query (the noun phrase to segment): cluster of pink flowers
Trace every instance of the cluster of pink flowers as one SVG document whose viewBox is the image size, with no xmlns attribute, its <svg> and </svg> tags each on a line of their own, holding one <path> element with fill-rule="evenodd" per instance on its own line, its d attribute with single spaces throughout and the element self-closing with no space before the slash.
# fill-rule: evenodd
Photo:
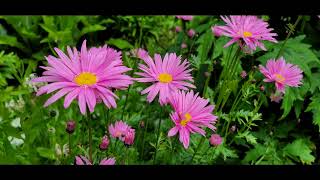
<svg viewBox="0 0 320 180">
<path fill-rule="evenodd" d="M 109 127 L 109 131 L 110 135 L 114 138 L 116 138 L 122 141 L 127 145 L 132 145 L 134 143 L 135 133 L 135 129 L 131 128 L 131 126 L 127 125 L 125 122 L 121 121 L 117 121 L 113 126 L 112 123 Z"/>
<path fill-rule="evenodd" d="M 107 108 L 117 108 L 116 101 L 117 97 L 113 90 L 123 90 L 127 88 L 136 81 L 143 83 L 148 83 L 151 85 L 141 92 L 142 95 L 147 94 L 147 100 L 150 104 L 158 95 L 158 100 L 161 106 L 168 105 L 172 107 L 173 111 L 170 115 L 172 121 L 174 125 L 168 132 L 169 137 L 173 136 L 179 133 L 179 140 L 183 144 L 184 148 L 188 148 L 190 143 L 190 134 L 198 133 L 204 136 L 206 133 L 204 128 L 208 128 L 215 132 L 216 129 L 215 124 L 217 120 L 217 116 L 213 115 L 214 106 L 209 104 L 209 100 L 200 97 L 190 89 L 196 88 L 193 84 L 192 70 L 187 59 L 182 60 L 176 53 L 166 53 L 163 58 L 158 54 L 154 54 L 153 59 L 146 50 L 140 48 L 131 52 L 132 56 L 143 60 L 144 63 L 140 63 L 138 68 L 142 72 L 136 72 L 137 78 L 133 78 L 125 74 L 132 69 L 123 65 L 121 53 L 107 46 L 87 48 L 85 40 L 81 48 L 80 52 L 75 48 L 67 47 L 68 56 L 56 47 L 55 50 L 59 57 L 48 56 L 46 58 L 48 62 L 48 66 L 40 66 L 45 70 L 42 77 L 35 78 L 32 82 L 45 82 L 50 83 L 38 89 L 37 96 L 58 91 L 45 102 L 45 107 L 55 102 L 64 96 L 64 107 L 67 108 L 76 99 L 81 113 L 86 114 L 87 108 L 92 114 L 97 103 L 104 103 Z M 260 41 L 265 40 L 276 43 L 278 41 L 274 37 L 277 33 L 270 33 L 273 29 L 268 27 L 268 23 L 255 16 L 231 16 L 229 17 L 221 17 L 226 24 L 225 26 L 216 26 L 212 27 L 212 31 L 215 36 L 227 36 L 233 38 L 223 47 L 227 47 L 236 42 L 244 49 L 256 50 L 257 46 L 266 51 L 265 45 Z M 297 87 L 302 84 L 302 71 L 295 65 L 288 63 L 282 57 L 278 60 L 271 59 L 267 62 L 266 67 L 259 66 L 260 71 L 265 77 L 264 82 L 274 82 L 277 89 L 281 94 L 271 100 L 277 103 L 285 92 L 285 86 Z M 124 122 L 120 120 L 108 126 L 110 136 L 124 142 L 125 145 L 133 145 L 135 137 L 135 129 Z M 219 135 L 213 134 L 209 140 L 211 145 L 216 146 L 220 145 L 223 140 Z M 81 165 L 93 165 L 85 156 L 76 156 L 76 164 Z M 109 142 L 108 136 L 104 136 L 100 145 L 101 150 L 107 149 Z M 105 158 L 99 163 L 106 165 L 116 164 L 114 158 Z M 177 18 L 189 21 L 193 19 L 193 16 L 176 16 Z M 191 39 L 196 34 L 195 30 L 190 29 L 187 34 Z M 240 75 L 243 79 L 247 76 L 246 72 L 242 71 Z M 180 48 L 186 48 L 187 46 L 184 42 Z M 180 32 L 181 28 L 177 26 L 175 31 Z"/>
</svg>

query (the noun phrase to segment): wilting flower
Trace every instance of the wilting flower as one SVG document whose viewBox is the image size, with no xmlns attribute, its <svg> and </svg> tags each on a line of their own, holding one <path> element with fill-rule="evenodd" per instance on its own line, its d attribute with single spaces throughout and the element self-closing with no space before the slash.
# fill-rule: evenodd
<svg viewBox="0 0 320 180">
<path fill-rule="evenodd" d="M 176 26 L 175 29 L 176 32 L 181 32 L 182 30 L 180 26 Z"/>
<path fill-rule="evenodd" d="M 188 149 L 190 137 L 190 133 L 198 133 L 205 136 L 205 130 L 201 129 L 203 127 L 207 127 L 213 130 L 217 128 L 213 125 L 216 123 L 217 117 L 212 114 L 214 107 L 213 105 L 207 105 L 210 101 L 200 97 L 192 91 L 186 93 L 185 91 L 177 91 L 173 93 L 169 98 L 170 103 L 174 110 L 170 115 L 171 119 L 176 125 L 168 132 L 168 136 L 175 136 L 179 131 L 179 139 L 181 143 L 183 143 L 184 148 Z"/>
<path fill-rule="evenodd" d="M 215 36 L 220 37 L 222 34 L 223 30 L 222 30 L 218 28 L 216 27 L 218 26 L 214 26 L 212 27 L 211 28 L 212 32 Z"/>
<path fill-rule="evenodd" d="M 183 42 L 181 45 L 181 49 L 183 49 L 187 48 L 187 44 Z"/>
<path fill-rule="evenodd" d="M 187 81 L 193 82 L 193 79 L 190 73 L 192 69 L 186 69 L 190 66 L 187 60 L 181 61 L 181 56 L 177 57 L 175 53 L 167 53 L 163 59 L 163 61 L 159 54 L 154 54 L 154 60 L 149 56 L 143 59 L 146 64 L 139 64 L 139 69 L 144 72 L 137 72 L 136 74 L 143 77 L 139 78 L 136 78 L 137 81 L 141 82 L 150 83 L 154 83 L 140 93 L 143 94 L 149 93 L 147 97 L 148 102 L 152 102 L 159 93 L 159 101 L 161 105 L 167 104 L 167 98 L 171 92 L 180 89 L 185 90 L 189 89 L 186 87 L 192 88 L 196 87 Z"/>
<path fill-rule="evenodd" d="M 87 158 L 81 155 L 80 156 L 76 156 L 75 159 L 75 164 L 78 165 L 93 165 Z M 100 161 L 99 165 L 114 165 L 116 161 L 114 157 L 110 158 L 104 158 L 104 159 Z"/>
<path fill-rule="evenodd" d="M 221 144 L 223 140 L 221 136 L 217 134 L 212 134 L 209 140 L 210 144 L 210 145 L 215 146 L 217 146 Z"/>
<path fill-rule="evenodd" d="M 227 36 L 233 38 L 223 47 L 227 47 L 236 42 L 239 42 L 241 48 L 245 45 L 252 50 L 256 50 L 257 45 L 263 50 L 267 50 L 261 40 L 265 40 L 277 43 L 277 40 L 272 36 L 277 36 L 276 32 L 271 34 L 272 28 L 268 28 L 269 24 L 256 16 L 232 16 L 226 17 L 220 16 L 227 25 L 225 26 L 215 26 L 214 30 L 219 34 Z"/>
<path fill-rule="evenodd" d="M 131 129 L 128 129 L 124 137 L 124 143 L 127 145 L 132 145 L 134 142 L 135 134 L 135 130 L 130 128 Z"/>
<path fill-rule="evenodd" d="M 182 16 L 176 16 L 176 18 L 181 19 L 187 21 L 191 21 L 193 18 L 193 16 L 189 15 L 184 15 Z"/>
<path fill-rule="evenodd" d="M 283 97 L 283 95 L 280 91 L 280 93 L 276 92 L 278 93 L 271 93 L 270 98 L 272 103 L 273 102 L 279 103 Z"/>
<path fill-rule="evenodd" d="M 196 33 L 195 30 L 191 29 L 190 29 L 187 34 L 188 34 L 188 36 L 192 38 Z"/>
<path fill-rule="evenodd" d="M 246 71 L 242 71 L 240 75 L 242 79 L 243 78 L 244 79 L 247 75 Z"/>
<path fill-rule="evenodd" d="M 301 69 L 297 66 L 289 63 L 286 63 L 284 58 L 282 56 L 281 58 L 277 60 L 271 59 L 267 61 L 266 68 L 261 65 L 260 64 L 259 68 L 261 72 L 265 77 L 264 81 L 267 82 L 275 82 L 276 89 L 281 92 L 285 94 L 285 86 L 297 87 L 301 85 L 302 83 L 301 81 L 303 77 L 302 73 L 303 73 Z"/>
<path fill-rule="evenodd" d="M 43 76 L 33 79 L 33 82 L 48 82 L 49 84 L 40 88 L 37 93 L 37 96 L 47 93 L 48 94 L 57 90 L 59 90 L 57 93 L 47 100 L 44 106 L 46 107 L 65 95 L 64 108 L 69 107 L 72 101 L 77 98 L 80 110 L 82 114 L 86 114 L 86 109 L 87 105 L 90 111 L 93 113 L 96 103 L 102 100 L 108 108 L 116 107 L 115 98 L 119 98 L 110 89 L 124 89 L 134 82 L 128 75 L 122 74 L 132 69 L 122 65 L 121 54 L 122 53 L 106 46 L 96 48 L 96 46 L 87 50 L 86 44 L 86 40 L 82 43 L 81 52 L 78 52 L 75 47 L 72 52 L 71 47 L 67 47 L 68 56 L 56 47 L 55 50 L 60 58 L 56 58 L 50 55 L 46 58 L 49 64 L 47 67 L 39 66 L 47 71 L 43 72 Z"/>
<path fill-rule="evenodd" d="M 102 140 L 99 146 L 100 150 L 106 150 L 109 144 L 109 141 L 108 136 L 104 135 L 106 136 L 103 136 Z"/>
</svg>

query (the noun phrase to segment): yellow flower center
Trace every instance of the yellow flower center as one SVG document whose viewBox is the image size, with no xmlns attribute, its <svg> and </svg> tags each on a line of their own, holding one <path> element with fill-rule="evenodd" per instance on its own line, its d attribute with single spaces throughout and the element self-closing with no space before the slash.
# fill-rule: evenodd
<svg viewBox="0 0 320 180">
<path fill-rule="evenodd" d="M 282 83 L 286 80 L 285 79 L 281 74 L 275 74 L 276 80 L 277 82 Z"/>
<path fill-rule="evenodd" d="M 182 127 L 186 126 L 189 121 L 191 121 L 192 116 L 188 113 L 185 114 L 185 119 L 181 120 L 180 124 L 182 125 L 180 126 L 184 126 Z"/>
<path fill-rule="evenodd" d="M 252 33 L 247 31 L 244 31 L 243 34 L 244 37 L 251 37 L 252 35 Z"/>
<path fill-rule="evenodd" d="M 75 77 L 74 80 L 79 86 L 88 85 L 90 86 L 96 84 L 97 80 L 97 78 L 95 74 L 87 72 L 84 72 L 80 74 Z"/>
<path fill-rule="evenodd" d="M 172 82 L 172 76 L 169 74 L 165 73 L 161 73 L 158 77 L 158 80 L 163 83 L 168 83 Z"/>
</svg>

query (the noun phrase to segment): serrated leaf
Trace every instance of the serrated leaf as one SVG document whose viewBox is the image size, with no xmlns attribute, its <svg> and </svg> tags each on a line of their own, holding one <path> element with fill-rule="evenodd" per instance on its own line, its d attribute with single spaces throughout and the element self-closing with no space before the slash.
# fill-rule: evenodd
<svg viewBox="0 0 320 180">
<path fill-rule="evenodd" d="M 310 164 L 314 162 L 315 161 L 315 157 L 311 154 L 312 152 L 311 147 L 309 147 L 313 144 L 310 141 L 310 140 L 304 138 L 300 138 L 298 139 L 297 139 L 290 144 L 289 144 L 283 149 L 285 154 L 292 156 L 298 157 L 303 164 Z"/>
<path fill-rule="evenodd" d="M 320 131 L 320 95 L 318 94 L 315 95 L 310 98 L 311 99 L 311 103 L 310 103 L 305 111 L 305 112 L 309 112 L 312 111 L 313 115 L 313 124 L 317 125 L 319 128 L 319 133 Z"/>
</svg>

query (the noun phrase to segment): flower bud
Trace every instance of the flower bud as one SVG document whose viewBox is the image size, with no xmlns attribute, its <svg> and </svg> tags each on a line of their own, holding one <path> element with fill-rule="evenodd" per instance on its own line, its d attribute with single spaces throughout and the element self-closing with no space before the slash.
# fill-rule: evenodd
<svg viewBox="0 0 320 180">
<path fill-rule="evenodd" d="M 242 79 L 243 78 L 244 79 L 247 75 L 246 71 L 242 71 L 240 75 Z"/>
<path fill-rule="evenodd" d="M 106 150 L 109 144 L 109 140 L 106 134 L 105 136 L 103 136 L 102 140 L 99 146 L 100 150 Z"/>
<path fill-rule="evenodd" d="M 189 34 L 187 35 L 191 38 L 197 33 L 192 29 L 190 29 L 187 34 Z"/>
<path fill-rule="evenodd" d="M 265 88 L 262 84 L 260 87 L 261 92 L 262 91 L 266 90 L 265 89 Z"/>
<path fill-rule="evenodd" d="M 76 122 L 72 120 L 68 121 L 67 124 L 66 131 L 70 134 L 72 134 L 74 132 L 76 124 Z"/>
<path fill-rule="evenodd" d="M 219 136 L 221 135 L 216 134 L 212 134 L 209 140 L 210 144 L 210 145 L 214 146 L 218 146 L 222 143 L 223 139 Z"/>
</svg>

